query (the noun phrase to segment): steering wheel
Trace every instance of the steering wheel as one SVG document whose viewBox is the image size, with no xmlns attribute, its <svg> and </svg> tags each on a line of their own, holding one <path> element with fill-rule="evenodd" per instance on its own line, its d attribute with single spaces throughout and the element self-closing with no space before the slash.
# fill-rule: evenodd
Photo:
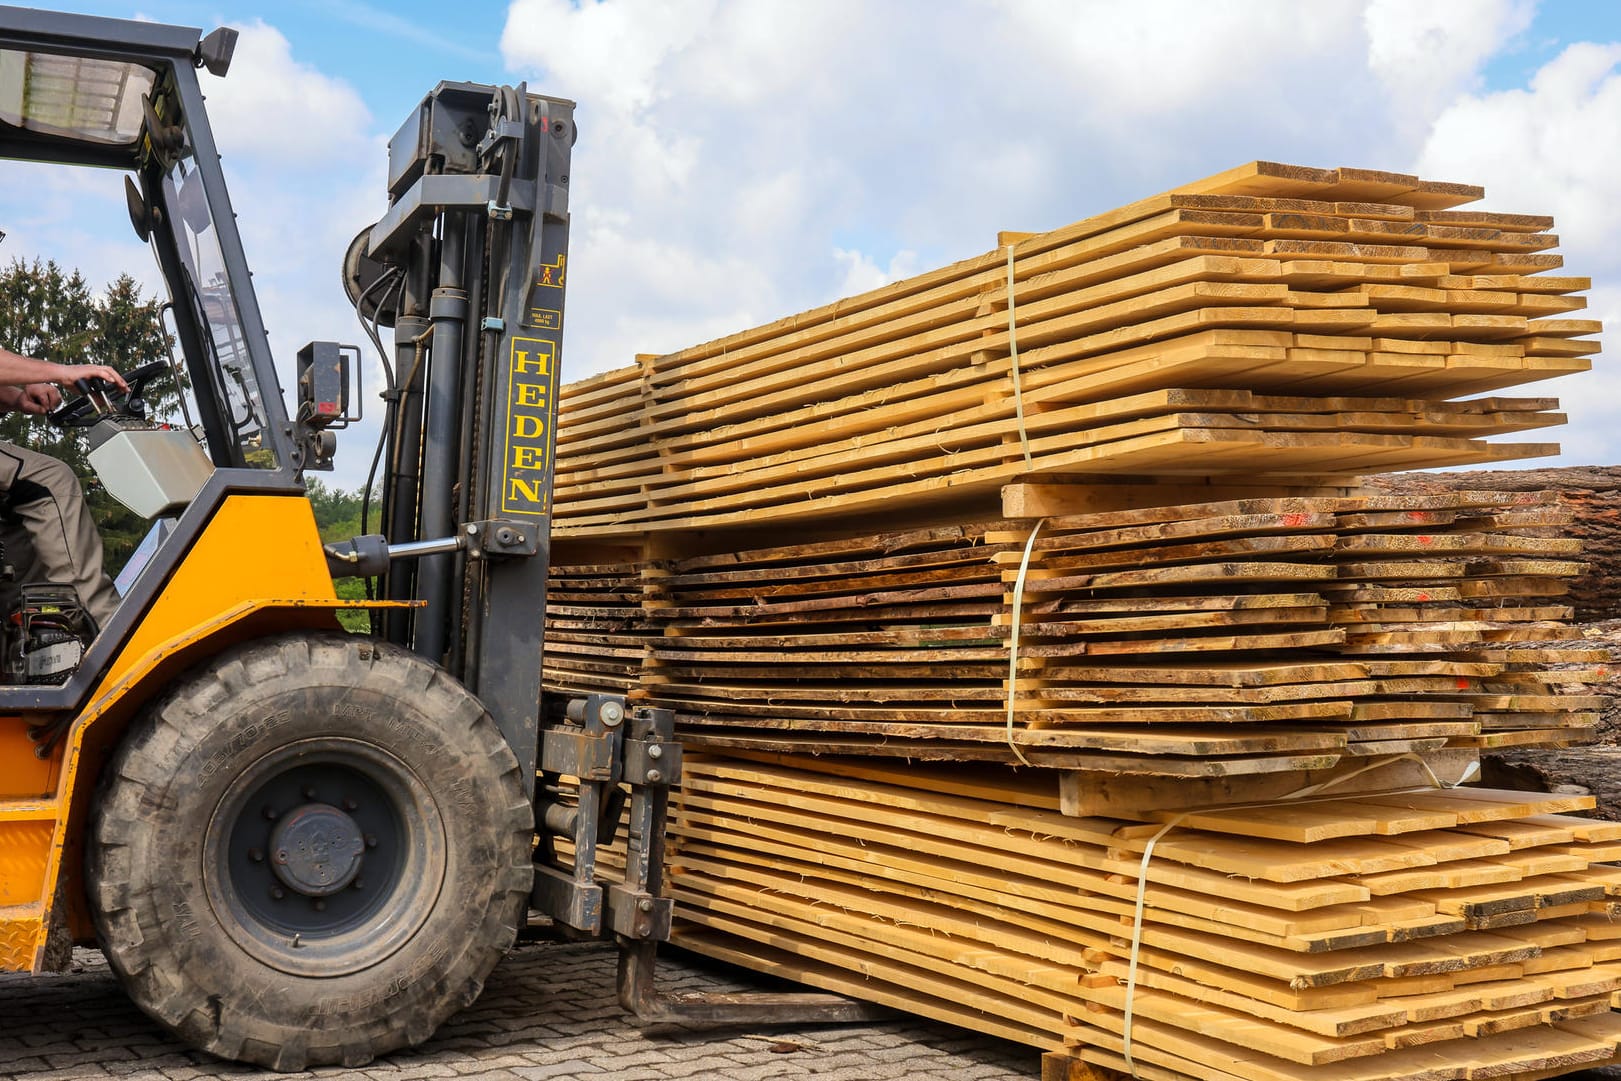
<svg viewBox="0 0 1621 1081">
<path fill-rule="evenodd" d="M 106 402 L 109 391 L 116 393 L 115 386 L 98 377 L 76 380 L 73 385 L 80 395 L 65 402 L 46 416 L 48 421 L 60 428 L 89 427 L 108 414 L 98 406 L 97 397 Z M 109 411 L 114 414 L 140 418 L 145 416 L 144 389 L 153 379 L 168 372 L 170 366 L 164 361 L 154 361 L 126 373 L 127 390 L 117 408 Z"/>
</svg>

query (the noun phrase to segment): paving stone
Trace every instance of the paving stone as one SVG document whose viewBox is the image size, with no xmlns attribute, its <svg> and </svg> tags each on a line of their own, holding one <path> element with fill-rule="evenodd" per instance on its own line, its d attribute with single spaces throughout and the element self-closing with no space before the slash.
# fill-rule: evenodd
<svg viewBox="0 0 1621 1081">
<path fill-rule="evenodd" d="M 601 1075 L 606 1072 L 603 1066 L 578 1059 L 570 1059 L 543 1066 L 534 1066 L 515 1069 L 513 1072 L 526 1081 L 568 1081 L 579 1076 Z"/>
<path fill-rule="evenodd" d="M 610 1044 L 602 1048 L 602 1058 L 611 1062 L 617 1079 L 620 1071 L 646 1069 L 660 1069 L 672 1061 L 674 1057 L 663 1051 L 643 1049 L 627 1046 L 616 1047 Z"/>
<path fill-rule="evenodd" d="M 170 1049 L 145 1047 L 129 1051 L 129 1057 L 115 1061 L 108 1061 L 100 1064 L 103 1069 L 117 1081 L 128 1081 L 136 1075 L 160 1070 L 167 1066 L 173 1066 L 189 1061 L 180 1055 L 168 1053 Z"/>
<path fill-rule="evenodd" d="M 727 1077 L 726 1069 L 736 1065 L 734 1061 L 720 1054 L 711 1052 L 673 1061 L 663 1068 L 663 1076 L 670 1078 L 711 1077 Z"/>
<path fill-rule="evenodd" d="M 455 1071 L 447 1064 L 440 1062 L 425 1062 L 413 1065 L 402 1065 L 381 1076 L 380 1081 L 423 1081 L 423 1079 L 437 1078 L 457 1075 Z"/>
</svg>

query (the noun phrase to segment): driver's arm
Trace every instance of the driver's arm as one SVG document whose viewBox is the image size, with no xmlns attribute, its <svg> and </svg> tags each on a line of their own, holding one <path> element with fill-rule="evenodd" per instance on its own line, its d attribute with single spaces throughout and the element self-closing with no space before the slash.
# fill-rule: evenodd
<svg viewBox="0 0 1621 1081">
<path fill-rule="evenodd" d="M 44 412 L 52 406 L 37 409 L 29 407 L 53 396 L 58 402 L 61 396 L 52 388 L 31 386 L 38 384 L 72 385 L 76 381 L 95 377 L 100 378 L 127 392 L 127 385 L 120 372 L 108 366 L 96 364 L 69 365 L 29 358 L 0 346 L 0 386 L 22 388 L 23 394 L 10 405 L 28 412 Z"/>
</svg>

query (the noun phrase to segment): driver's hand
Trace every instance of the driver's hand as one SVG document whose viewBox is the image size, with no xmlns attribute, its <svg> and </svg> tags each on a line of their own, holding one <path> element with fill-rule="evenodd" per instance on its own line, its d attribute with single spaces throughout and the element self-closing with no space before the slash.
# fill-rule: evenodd
<svg viewBox="0 0 1621 1081">
<path fill-rule="evenodd" d="M 35 383 L 16 388 L 17 396 L 14 407 L 27 414 L 34 415 L 44 415 L 61 404 L 62 396 L 54 385 L 47 383 Z"/>
<path fill-rule="evenodd" d="M 69 386 L 78 381 L 98 377 L 122 391 L 127 392 L 128 386 L 122 375 L 115 369 L 106 365 L 92 364 L 82 365 L 56 365 L 59 370 L 57 377 L 53 381 L 59 385 Z"/>
</svg>

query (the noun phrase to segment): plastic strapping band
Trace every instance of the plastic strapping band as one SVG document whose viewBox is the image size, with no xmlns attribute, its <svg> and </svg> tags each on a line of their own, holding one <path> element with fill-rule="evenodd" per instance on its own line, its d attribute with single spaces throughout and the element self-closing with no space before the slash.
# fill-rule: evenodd
<svg viewBox="0 0 1621 1081">
<path fill-rule="evenodd" d="M 1014 245 L 1007 245 L 1007 293 L 1008 323 L 1011 375 L 1019 438 L 1024 459 L 1027 468 L 1033 464 L 1022 399 L 1022 383 L 1016 335 L 1016 318 L 1014 288 Z"/>
<path fill-rule="evenodd" d="M 1024 549 L 1015 582 L 1011 607 L 1011 622 L 1009 652 L 1009 668 L 1006 699 L 1006 741 L 1021 763 L 1027 766 L 1032 765 L 1015 741 L 1014 732 L 1018 654 L 1020 642 L 1023 592 L 1034 544 L 1045 519 L 1037 521 L 1030 534 Z"/>
<path fill-rule="evenodd" d="M 1172 817 L 1147 843 L 1138 870 L 1138 883 L 1136 893 L 1131 946 L 1129 955 L 1125 1007 L 1123 1019 L 1123 1054 L 1130 1075 L 1136 1080 L 1138 1074 L 1132 1052 L 1135 991 L 1145 910 L 1148 870 L 1155 845 L 1186 816 L 1185 812 Z"/>
<path fill-rule="evenodd" d="M 1126 986 L 1126 1001 L 1123 1016 L 1123 1056 L 1131 1077 L 1139 1078 L 1132 1052 L 1135 991 L 1145 913 L 1148 872 L 1155 847 L 1162 838 L 1195 810 L 1176 813 L 1147 841 L 1139 865 Z M 1413 761 L 1422 766 L 1433 787 L 1444 789 L 1457 788 L 1475 777 L 1479 770 L 1478 762 L 1471 763 L 1458 780 L 1451 782 L 1441 780 L 1426 760 L 1410 752 L 1375 760 L 1342 776 L 1300 789 L 1274 801 L 1226 806 L 1218 809 L 1225 811 L 1289 805 L 1293 801 L 1315 795 L 1342 784 L 1366 772 L 1404 761 Z"/>
</svg>

